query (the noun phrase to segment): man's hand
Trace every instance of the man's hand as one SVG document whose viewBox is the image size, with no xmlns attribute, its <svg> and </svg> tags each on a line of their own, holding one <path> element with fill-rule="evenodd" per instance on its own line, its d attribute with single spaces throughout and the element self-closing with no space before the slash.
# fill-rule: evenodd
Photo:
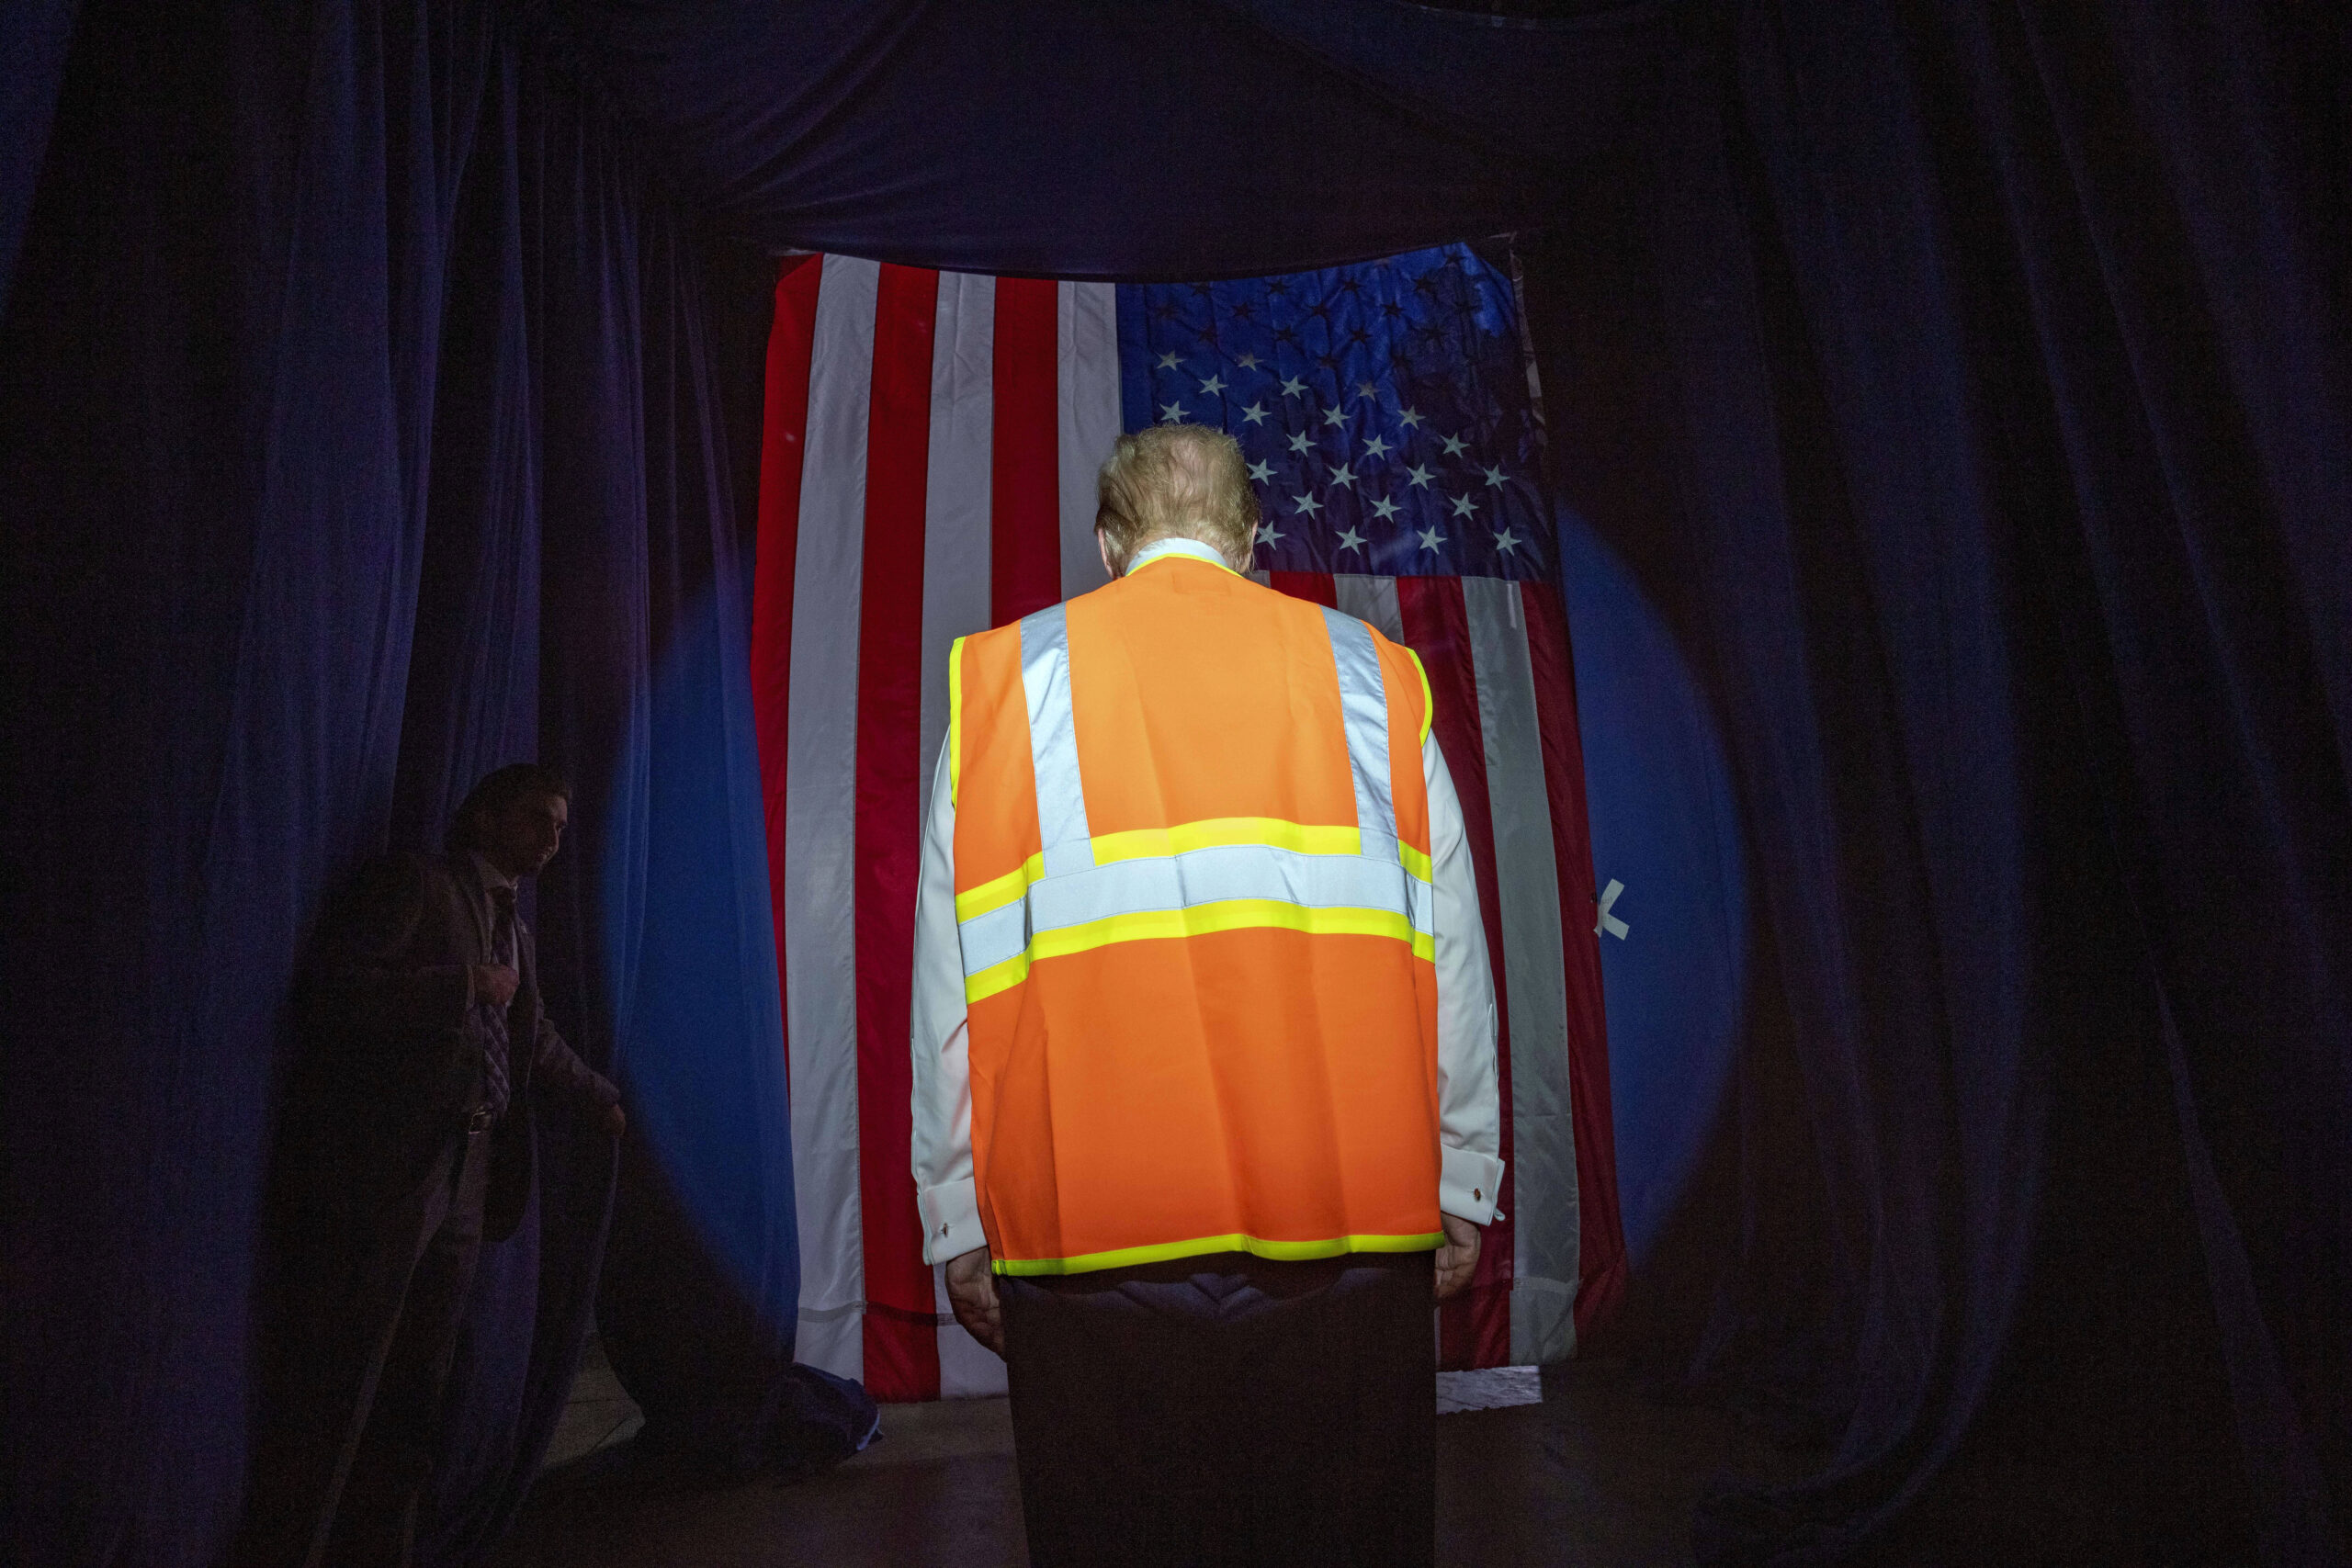
<svg viewBox="0 0 2352 1568">
<path fill-rule="evenodd" d="M 514 968 L 498 964 L 477 964 L 471 966 L 470 980 L 474 997 L 503 1010 L 510 1005 L 519 984 L 519 973 Z"/>
<path fill-rule="evenodd" d="M 956 1319 L 983 1346 L 1002 1357 L 1003 1351 L 1001 1315 L 988 1248 L 983 1247 L 967 1252 L 946 1262 L 944 1275 L 945 1286 Z"/>
<path fill-rule="evenodd" d="M 1481 1229 L 1466 1219 L 1448 1213 L 1440 1214 L 1446 1240 L 1435 1253 L 1435 1298 L 1441 1302 L 1452 1298 L 1466 1287 L 1472 1277 L 1480 1251 Z"/>
</svg>

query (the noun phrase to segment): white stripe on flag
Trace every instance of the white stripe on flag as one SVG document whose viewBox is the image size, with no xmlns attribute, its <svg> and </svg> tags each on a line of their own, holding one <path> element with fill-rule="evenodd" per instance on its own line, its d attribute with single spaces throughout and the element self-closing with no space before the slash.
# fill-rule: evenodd
<svg viewBox="0 0 2352 1568">
<path fill-rule="evenodd" d="M 1400 608 L 1395 578 L 1386 576 L 1356 574 L 1335 574 L 1333 578 L 1336 608 L 1366 622 L 1393 641 L 1403 643 Z"/>
<path fill-rule="evenodd" d="M 942 272 L 935 317 L 924 541 L 921 744 L 922 812 L 928 814 L 933 767 L 948 722 L 947 652 L 955 637 L 987 628 L 990 611 L 993 400 L 994 277 Z"/>
<path fill-rule="evenodd" d="M 1064 598 L 1075 597 L 1107 583 L 1094 534 L 1097 474 L 1122 429 L 1115 285 L 1064 282 L 1057 286 L 1057 406 L 1060 536 Z"/>
<path fill-rule="evenodd" d="M 922 820 L 927 820 L 935 760 L 947 728 L 947 656 L 955 637 L 988 628 L 990 611 L 994 278 L 943 272 L 940 277 L 934 335 L 924 542 L 921 760 Z M 934 1306 L 942 1320 L 937 1337 L 942 1396 L 950 1398 L 1001 1394 L 1007 1390 L 1004 1363 L 950 1320 L 942 1266 L 933 1269 Z"/>
<path fill-rule="evenodd" d="M 1514 1283 L 1511 1305 L 1511 1358 L 1516 1364 L 1544 1364 L 1566 1358 L 1573 1344 L 1573 1293 L 1578 1275 L 1578 1213 L 1573 1124 L 1570 1109 L 1563 947 L 1549 797 L 1540 750 L 1534 689 L 1518 583 L 1496 579 L 1464 577 L 1462 581 L 1485 746 L 1511 1043 Z"/>
<path fill-rule="evenodd" d="M 854 887 L 857 675 L 870 399 L 879 267 L 874 263 L 828 255 L 823 261 L 814 330 L 795 583 L 786 816 L 786 996 L 799 1245 L 803 1267 L 797 1359 L 843 1376 L 862 1377 L 864 1270 L 859 1173 Z"/>
</svg>

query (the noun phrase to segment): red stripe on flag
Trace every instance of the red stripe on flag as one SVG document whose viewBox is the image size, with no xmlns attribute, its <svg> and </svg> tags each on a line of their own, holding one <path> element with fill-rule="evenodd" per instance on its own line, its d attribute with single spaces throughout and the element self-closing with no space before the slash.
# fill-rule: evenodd
<svg viewBox="0 0 2352 1568">
<path fill-rule="evenodd" d="M 785 857 L 792 622 L 804 446 L 817 300 L 822 267 L 819 257 L 786 260 L 780 271 L 767 356 L 750 660 L 753 712 L 761 773 L 779 991 L 786 971 Z"/>
<path fill-rule="evenodd" d="M 1269 571 L 1269 586 L 1288 595 L 1336 609 L 1336 581 L 1332 573 Z"/>
<path fill-rule="evenodd" d="M 1439 1310 L 1441 1368 L 1453 1370 L 1510 1363 L 1510 1303 L 1515 1252 L 1510 1211 L 1515 1207 L 1510 1018 L 1501 960 L 1500 908 L 1484 745 L 1464 597 L 1458 577 L 1408 577 L 1396 580 L 1403 638 L 1419 655 L 1430 682 L 1434 708 L 1434 734 L 1459 796 L 1474 863 L 1497 1004 L 1500 1154 L 1507 1166 L 1498 1195 L 1497 1219 L 1486 1231 L 1480 1257 L 1470 1288 Z"/>
<path fill-rule="evenodd" d="M 1580 1217 L 1579 1283 L 1574 1315 L 1579 1339 L 1612 1308 L 1626 1288 L 1627 1268 L 1615 1166 L 1602 982 L 1596 923 L 1597 900 L 1568 628 L 1558 593 L 1547 584 L 1523 582 L 1521 586 L 1555 854 L 1562 917 L 1572 1111 Z"/>
<path fill-rule="evenodd" d="M 921 1228 L 910 1168 L 910 986 L 918 869 L 922 640 L 910 633 L 921 616 L 933 334 L 939 276 L 933 271 L 888 265 L 880 268 L 871 389 L 856 703 L 854 928 L 856 953 L 859 1172 L 865 1272 L 864 1381 L 878 1400 L 905 1401 L 937 1398 L 940 1381 L 933 1272 L 922 1260 Z"/>
<path fill-rule="evenodd" d="M 994 292 L 993 356 L 991 618 L 1001 626 L 1062 600 L 1059 525 L 1057 284 L 1049 280 L 1000 278 Z"/>
</svg>

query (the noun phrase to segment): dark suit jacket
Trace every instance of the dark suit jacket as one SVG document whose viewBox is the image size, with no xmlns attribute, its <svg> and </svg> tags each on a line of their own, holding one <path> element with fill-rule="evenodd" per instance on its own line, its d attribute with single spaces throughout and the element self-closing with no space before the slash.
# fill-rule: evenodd
<svg viewBox="0 0 2352 1568">
<path fill-rule="evenodd" d="M 305 1043 L 294 1097 L 323 1135 L 323 1176 L 343 1187 L 342 1200 L 366 1210 L 407 1192 L 458 1135 L 468 1111 L 482 1101 L 483 1055 L 492 1033 L 472 999 L 469 968 L 491 962 L 492 904 L 471 855 L 395 855 L 367 865 L 322 919 L 297 1007 Z M 531 1111 L 535 1095 L 552 1089 L 584 1112 L 617 1099 L 615 1089 L 574 1054 L 544 1015 L 532 934 L 517 918 L 519 985 L 507 1011 L 511 1102 L 493 1132 L 484 1234 L 501 1240 L 519 1224 L 532 1180 Z"/>
</svg>

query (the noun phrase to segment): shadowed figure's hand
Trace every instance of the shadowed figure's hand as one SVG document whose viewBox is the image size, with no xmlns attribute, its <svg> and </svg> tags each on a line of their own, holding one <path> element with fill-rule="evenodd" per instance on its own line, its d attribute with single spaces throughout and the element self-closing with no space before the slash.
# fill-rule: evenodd
<svg viewBox="0 0 2352 1568">
<path fill-rule="evenodd" d="M 504 964 L 472 964 L 470 980 L 474 997 L 498 1009 L 505 1009 L 511 1004 L 519 984 L 519 973 L 514 969 Z"/>
<path fill-rule="evenodd" d="M 1459 1293 L 1471 1280 L 1480 1252 L 1481 1232 L 1471 1221 L 1448 1213 L 1440 1214 L 1446 1239 L 1435 1254 L 1435 1299 L 1444 1301 Z"/>
<path fill-rule="evenodd" d="M 1001 1357 L 1003 1353 L 1001 1315 L 988 1248 L 983 1247 L 967 1252 L 946 1262 L 944 1273 L 945 1286 L 955 1317 L 979 1343 Z"/>
</svg>

